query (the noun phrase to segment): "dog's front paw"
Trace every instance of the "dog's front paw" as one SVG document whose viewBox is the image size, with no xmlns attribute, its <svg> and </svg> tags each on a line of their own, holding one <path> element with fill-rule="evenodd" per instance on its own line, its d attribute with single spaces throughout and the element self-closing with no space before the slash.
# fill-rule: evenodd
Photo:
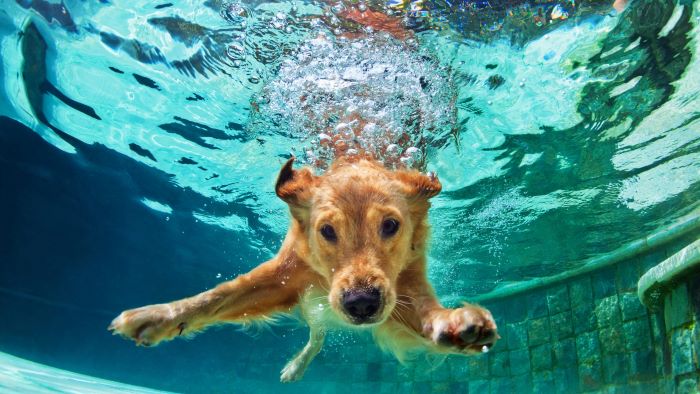
<svg viewBox="0 0 700 394">
<path fill-rule="evenodd" d="M 123 312 L 113 320 L 108 328 L 114 335 L 118 334 L 128 339 L 134 340 L 138 346 L 153 346 L 164 340 L 168 340 L 176 336 L 181 335 L 186 327 L 186 322 L 175 319 L 175 314 L 171 305 L 167 304 L 157 304 L 129 310 Z"/>
<path fill-rule="evenodd" d="M 483 308 L 471 305 L 465 305 L 464 307 L 455 309 L 441 309 L 432 312 L 423 326 L 423 334 L 435 344 L 442 347 L 452 347 L 467 353 L 487 351 L 500 337 L 497 332 L 497 326 L 490 312 Z"/>
<path fill-rule="evenodd" d="M 289 361 L 281 371 L 280 382 L 285 383 L 292 382 L 300 380 L 303 377 L 306 367 L 298 358 L 296 358 Z"/>
</svg>

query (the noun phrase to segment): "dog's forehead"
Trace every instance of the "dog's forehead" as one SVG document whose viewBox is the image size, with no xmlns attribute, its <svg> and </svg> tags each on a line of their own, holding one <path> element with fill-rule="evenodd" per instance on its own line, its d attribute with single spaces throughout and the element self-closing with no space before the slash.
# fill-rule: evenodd
<svg viewBox="0 0 700 394">
<path fill-rule="evenodd" d="M 314 204 L 318 207 L 334 207 L 342 210 L 355 212 L 364 211 L 377 204 L 383 205 L 400 203 L 397 182 L 389 171 L 376 169 L 372 167 L 356 166 L 350 165 L 341 169 L 326 174 L 318 186 Z"/>
</svg>

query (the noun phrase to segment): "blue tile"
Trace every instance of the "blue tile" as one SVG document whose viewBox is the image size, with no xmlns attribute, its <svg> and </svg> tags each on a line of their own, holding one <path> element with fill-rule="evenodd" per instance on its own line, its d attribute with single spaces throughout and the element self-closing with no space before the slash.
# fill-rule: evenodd
<svg viewBox="0 0 700 394">
<path fill-rule="evenodd" d="M 636 292 L 620 293 L 619 297 L 623 321 L 626 321 L 638 318 L 647 316 L 647 310 L 645 306 L 640 301 Z"/>
<path fill-rule="evenodd" d="M 672 371 L 675 376 L 691 372 L 691 371 L 695 370 L 695 364 L 693 358 L 692 330 L 680 328 L 673 331 L 671 335 L 672 351 L 671 350 L 672 364 Z"/>
<path fill-rule="evenodd" d="M 569 285 L 570 301 L 572 308 L 579 307 L 587 305 L 592 304 L 593 300 L 593 296 L 591 280 L 590 276 L 584 276 L 573 280 Z"/>
<path fill-rule="evenodd" d="M 588 362 L 592 362 L 599 359 L 601 351 L 600 350 L 600 345 L 597 332 L 590 332 L 582 334 L 576 338 L 576 348 L 579 361 Z"/>
<path fill-rule="evenodd" d="M 622 326 L 618 325 L 615 325 L 599 329 L 599 336 L 600 346 L 603 354 L 620 354 L 625 352 L 625 344 Z"/>
<path fill-rule="evenodd" d="M 593 291 L 594 299 L 598 300 L 602 298 L 609 297 L 616 294 L 615 273 L 615 267 L 610 267 L 596 272 L 591 276 L 593 287 Z"/>
<path fill-rule="evenodd" d="M 489 358 L 487 354 L 480 354 L 468 357 L 469 370 L 471 375 L 473 378 L 484 377 L 489 377 Z"/>
<path fill-rule="evenodd" d="M 602 372 L 600 362 L 596 362 L 592 363 L 587 363 L 579 364 L 579 382 L 581 391 L 591 391 L 600 389 L 602 385 Z"/>
<path fill-rule="evenodd" d="M 521 349 L 509 352 L 511 375 L 529 374 L 530 370 L 531 370 L 529 353 L 527 349 Z"/>
<path fill-rule="evenodd" d="M 550 335 L 549 318 L 546 316 L 537 319 L 533 319 L 528 321 L 528 342 L 529 346 L 534 346 L 542 344 L 550 341 Z"/>
<path fill-rule="evenodd" d="M 527 304 L 528 318 L 531 319 L 547 316 L 548 312 L 547 301 L 546 293 L 542 290 L 534 291 L 526 296 L 527 300 Z"/>
<path fill-rule="evenodd" d="M 552 373 L 549 371 L 545 371 L 543 372 L 539 372 L 533 373 L 532 381 L 533 387 L 533 392 L 538 393 L 554 393 L 554 379 Z"/>
<path fill-rule="evenodd" d="M 533 371 L 540 371 L 551 370 L 552 366 L 552 350 L 551 345 L 547 343 L 530 349 L 531 363 L 531 367 Z"/>
<path fill-rule="evenodd" d="M 572 319 L 574 331 L 575 334 L 580 334 L 584 332 L 588 332 L 596 329 L 597 325 L 597 319 L 594 310 L 594 306 L 591 304 L 587 304 L 576 308 L 572 310 Z"/>
<path fill-rule="evenodd" d="M 619 354 L 615 354 L 613 355 L 607 355 L 603 357 L 603 372 L 604 382 L 608 384 L 622 384 L 627 381 L 626 360 L 626 356 Z"/>
<path fill-rule="evenodd" d="M 656 363 L 656 356 L 653 350 L 649 349 L 642 349 L 642 350 L 631 352 L 628 356 L 628 370 L 630 379 L 635 380 L 641 380 L 650 379 L 657 376 Z"/>
<path fill-rule="evenodd" d="M 595 312 L 598 325 L 598 327 L 604 327 L 621 324 L 622 319 L 621 318 L 618 296 L 616 294 L 611 296 L 599 299 L 596 302 Z"/>
<path fill-rule="evenodd" d="M 641 275 L 639 264 L 636 260 L 628 260 L 617 264 L 616 270 L 617 288 L 622 291 L 636 291 L 637 285 Z"/>
<path fill-rule="evenodd" d="M 649 348 L 651 345 L 651 333 L 649 327 L 649 321 L 645 318 L 630 321 L 623 323 L 623 330 L 625 341 L 625 348 L 627 351 L 631 351 Z"/>
<path fill-rule="evenodd" d="M 566 368 L 559 368 L 554 370 L 553 373 L 555 385 L 555 392 L 560 393 L 575 393 L 579 392 L 579 381 L 578 370 L 575 363 L 573 363 Z"/>
<path fill-rule="evenodd" d="M 551 315 L 559 313 L 566 311 L 570 309 L 570 304 L 569 300 L 568 287 L 565 285 L 559 285 L 554 287 L 547 290 L 547 301 L 549 313 Z"/>
<path fill-rule="evenodd" d="M 571 311 L 564 311 L 566 312 L 559 313 L 555 315 L 550 315 L 550 324 L 552 336 L 553 341 L 560 340 L 569 337 L 573 335 L 573 327 L 572 322 Z"/>
<path fill-rule="evenodd" d="M 468 382 L 469 393 L 480 394 L 485 394 L 490 392 L 490 385 L 488 380 L 472 380 Z"/>
<path fill-rule="evenodd" d="M 574 338 L 569 338 L 564 340 L 560 341 L 554 343 L 553 347 L 554 357 L 554 366 L 557 368 L 566 368 L 574 366 L 577 364 L 577 359 L 576 342 Z"/>
<path fill-rule="evenodd" d="M 518 323 L 510 323 L 506 325 L 506 336 L 508 347 L 509 349 L 513 350 L 527 347 L 527 322 L 520 322 Z"/>
<path fill-rule="evenodd" d="M 490 363 L 490 369 L 489 369 L 491 377 L 503 377 L 509 375 L 509 361 L 508 352 L 495 352 L 489 353 Z"/>
<path fill-rule="evenodd" d="M 520 375 L 512 377 L 511 380 L 512 384 L 515 389 L 513 392 L 522 393 L 527 393 L 532 392 L 532 385 L 531 374 L 523 374 L 525 375 Z"/>
</svg>

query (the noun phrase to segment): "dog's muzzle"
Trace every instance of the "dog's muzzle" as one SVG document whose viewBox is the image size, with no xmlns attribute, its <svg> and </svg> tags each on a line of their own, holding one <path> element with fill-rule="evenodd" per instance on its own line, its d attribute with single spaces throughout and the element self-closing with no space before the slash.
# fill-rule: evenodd
<svg viewBox="0 0 700 394">
<path fill-rule="evenodd" d="M 378 315 L 382 305 L 382 298 L 380 290 L 374 286 L 370 288 L 357 288 L 345 291 L 342 296 L 341 304 L 345 312 L 351 319 L 353 323 L 357 324 L 372 323 Z"/>
</svg>

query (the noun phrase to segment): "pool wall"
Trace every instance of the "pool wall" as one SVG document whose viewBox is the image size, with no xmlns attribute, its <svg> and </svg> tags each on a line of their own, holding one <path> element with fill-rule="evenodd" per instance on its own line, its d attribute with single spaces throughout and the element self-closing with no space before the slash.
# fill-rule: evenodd
<svg viewBox="0 0 700 394">
<path fill-rule="evenodd" d="M 479 298 L 478 302 L 492 310 L 497 321 L 502 338 L 488 354 L 469 357 L 451 356 L 441 362 L 435 361 L 432 368 L 423 357 L 402 366 L 389 356 L 381 354 L 369 337 L 357 337 L 354 344 L 327 347 L 312 365 L 304 380 L 307 388 L 329 380 L 342 381 L 352 376 L 351 381 L 339 387 L 340 392 L 398 392 L 433 393 L 461 392 L 480 393 L 533 392 L 592 392 L 689 393 L 698 392 L 700 377 L 700 330 L 696 324 L 700 315 L 700 275 L 690 272 L 677 281 L 677 287 L 665 289 L 664 305 L 653 310 L 644 306 L 638 295 L 638 281 L 643 274 L 700 238 L 700 223 L 697 211 L 670 226 L 666 226 L 643 240 L 626 245 L 604 256 L 595 258 L 584 268 L 551 280 L 538 279 L 512 290 L 507 287 Z M 265 352 L 251 356 L 249 374 L 265 363 Z"/>
<path fill-rule="evenodd" d="M 594 270 L 557 281 L 500 297 L 496 294 L 484 297 L 483 304 L 491 308 L 499 322 L 504 339 L 488 357 L 488 372 L 481 372 L 481 383 L 470 382 L 470 389 L 500 392 L 529 388 L 537 392 L 606 391 L 619 388 L 622 392 L 697 392 L 699 371 L 698 356 L 699 331 L 694 324 L 700 311 L 700 304 L 697 299 L 700 280 L 697 273 L 687 272 L 682 284 L 670 291 L 665 307 L 654 311 L 645 307 L 639 299 L 637 289 L 639 277 L 700 237 L 700 230 L 694 217 L 691 224 L 649 248 L 643 243 L 637 243 L 639 253 L 633 255 L 627 246 L 594 261 L 606 261 Z M 632 256 L 615 260 L 615 255 L 620 256 L 620 250 Z M 654 234 L 669 233 L 666 228 Z M 696 297 L 689 296 L 695 290 Z M 477 372 L 470 368 L 471 375 Z"/>
</svg>

